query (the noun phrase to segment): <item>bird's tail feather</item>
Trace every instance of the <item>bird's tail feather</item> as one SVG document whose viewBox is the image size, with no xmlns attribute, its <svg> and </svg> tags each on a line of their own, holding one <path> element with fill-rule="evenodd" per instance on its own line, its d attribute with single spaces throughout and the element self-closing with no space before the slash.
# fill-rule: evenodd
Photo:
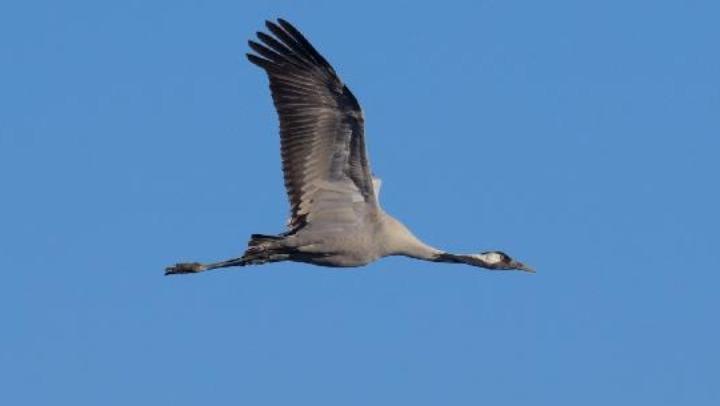
<svg viewBox="0 0 720 406">
<path fill-rule="evenodd" d="M 289 254 L 283 242 L 283 237 L 279 236 L 258 234 L 252 234 L 246 250 L 242 258 L 244 265 L 254 265 L 280 261 L 289 259 Z"/>
<path fill-rule="evenodd" d="M 249 246 L 257 246 L 265 244 L 269 244 L 276 243 L 283 240 L 283 237 L 279 236 L 272 235 L 256 234 L 252 234 L 248 243 Z"/>
</svg>

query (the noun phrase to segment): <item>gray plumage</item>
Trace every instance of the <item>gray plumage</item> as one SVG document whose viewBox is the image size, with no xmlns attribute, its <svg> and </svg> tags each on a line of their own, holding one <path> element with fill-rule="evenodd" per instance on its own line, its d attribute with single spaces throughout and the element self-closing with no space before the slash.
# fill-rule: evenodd
<svg viewBox="0 0 720 406">
<path fill-rule="evenodd" d="M 260 42 L 249 41 L 249 46 L 257 54 L 247 54 L 249 61 L 265 70 L 269 78 L 272 97 L 280 120 L 281 154 L 285 185 L 290 205 L 290 215 L 287 232 L 276 236 L 253 234 L 243 257 L 210 264 L 182 263 L 166 268 L 166 274 L 195 273 L 211 269 L 288 260 L 335 267 L 348 267 L 365 265 L 385 256 L 400 255 L 436 262 L 464 263 L 489 269 L 533 271 L 530 268 L 499 251 L 476 254 L 452 254 L 430 247 L 415 237 L 403 224 L 383 211 L 378 200 L 380 181 L 372 176 L 365 147 L 363 114 L 357 99 L 342 82 L 332 67 L 299 31 L 285 20 L 278 19 L 277 23 L 266 21 L 266 27 L 273 36 L 260 32 L 256 34 Z"/>
</svg>

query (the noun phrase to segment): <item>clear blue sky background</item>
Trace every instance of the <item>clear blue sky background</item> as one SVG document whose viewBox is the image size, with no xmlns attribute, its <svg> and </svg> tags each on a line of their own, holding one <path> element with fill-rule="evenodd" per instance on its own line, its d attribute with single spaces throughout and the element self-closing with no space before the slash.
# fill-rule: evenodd
<svg viewBox="0 0 720 406">
<path fill-rule="evenodd" d="M 0 286 L 0 403 L 8 405 L 188 405 L 233 404 L 256 405 L 480 405 L 720 405 L 719 251 L 720 7 L 716 1 L 535 1 L 349 2 L 272 1 L 268 2 L 134 1 L 4 1 L 0 7 L 0 259 L 3 277 Z M 537 275 L 485 272 L 472 268 L 390 258 L 358 270 L 334 270 L 289 263 L 166 279 L 163 267 L 179 260 L 214 260 L 240 255 L 251 232 L 282 232 L 287 211 L 279 164 L 277 123 L 264 74 L 245 60 L 246 42 L 266 19 L 281 16 L 295 23 L 328 58 L 365 107 L 369 150 L 374 170 L 384 181 L 381 202 L 429 243 L 456 252 L 500 248 L 538 268 Z"/>
</svg>

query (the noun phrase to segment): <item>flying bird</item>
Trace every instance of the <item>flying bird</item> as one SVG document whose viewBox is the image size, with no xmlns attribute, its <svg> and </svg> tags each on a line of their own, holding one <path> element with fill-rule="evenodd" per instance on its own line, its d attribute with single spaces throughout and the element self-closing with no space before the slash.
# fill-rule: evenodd
<svg viewBox="0 0 720 406">
<path fill-rule="evenodd" d="M 498 250 L 471 254 L 455 254 L 436 249 L 419 240 L 406 226 L 383 210 L 379 203 L 380 180 L 371 173 L 365 144 L 363 112 L 355 96 L 341 80 L 331 65 L 295 27 L 281 18 L 276 22 L 266 21 L 268 33 L 257 32 L 258 42 L 250 40 L 249 45 L 254 53 L 247 53 L 248 60 L 264 70 L 268 75 L 273 101 L 279 117 L 280 128 L 282 167 L 290 208 L 287 232 L 277 235 L 252 234 L 245 253 L 240 257 L 214 263 L 179 263 L 166 268 L 166 275 L 196 273 L 219 268 L 262 264 L 283 261 L 293 261 L 331 267 L 353 267 L 365 265 L 386 256 L 399 255 L 427 261 L 462 264 L 493 270 L 517 270 L 533 272 L 531 268 Z"/>
</svg>

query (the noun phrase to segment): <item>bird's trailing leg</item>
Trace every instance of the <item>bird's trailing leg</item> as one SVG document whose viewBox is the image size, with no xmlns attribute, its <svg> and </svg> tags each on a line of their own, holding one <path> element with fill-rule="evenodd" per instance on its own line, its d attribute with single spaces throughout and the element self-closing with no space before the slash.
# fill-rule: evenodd
<svg viewBox="0 0 720 406">
<path fill-rule="evenodd" d="M 214 269 L 239 266 L 256 265 L 273 262 L 288 260 L 292 251 L 285 247 L 283 243 L 283 237 L 257 234 L 253 234 L 248 244 L 249 246 L 242 257 L 209 264 L 202 264 L 197 262 L 189 263 L 180 263 L 170 266 L 165 269 L 165 275 L 197 273 Z"/>
<path fill-rule="evenodd" d="M 196 273 L 214 269 L 237 266 L 243 266 L 249 263 L 243 258 L 234 258 L 224 261 L 207 264 L 202 264 L 197 262 L 189 263 L 180 263 L 170 266 L 165 269 L 165 275 Z"/>
</svg>

